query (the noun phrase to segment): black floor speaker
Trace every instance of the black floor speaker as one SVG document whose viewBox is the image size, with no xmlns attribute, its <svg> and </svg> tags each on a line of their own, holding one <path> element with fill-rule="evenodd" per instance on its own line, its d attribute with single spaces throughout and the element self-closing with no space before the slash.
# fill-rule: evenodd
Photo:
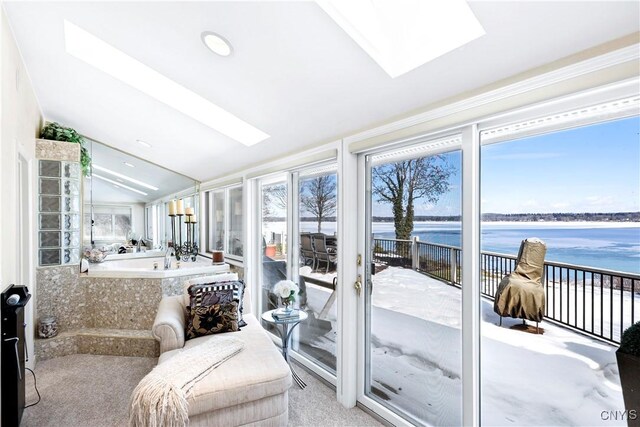
<svg viewBox="0 0 640 427">
<path fill-rule="evenodd" d="M 0 426 L 5 427 L 15 427 L 19 426 L 25 406 L 25 330 L 24 313 L 25 307 L 32 296 L 26 287 L 11 285 L 0 296 L 0 302 L 1 328 L 2 332 L 0 365 L 1 377 L 1 419 Z"/>
</svg>

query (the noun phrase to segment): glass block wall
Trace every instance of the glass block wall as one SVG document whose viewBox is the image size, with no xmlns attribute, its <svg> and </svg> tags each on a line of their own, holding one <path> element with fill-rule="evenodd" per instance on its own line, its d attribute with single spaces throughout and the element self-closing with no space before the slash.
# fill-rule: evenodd
<svg viewBox="0 0 640 427">
<path fill-rule="evenodd" d="M 38 215 L 39 237 L 39 266 L 46 266 L 70 264 L 78 264 L 80 257 L 80 164 L 76 162 L 68 162 L 52 160 L 39 160 L 39 194 Z"/>
</svg>

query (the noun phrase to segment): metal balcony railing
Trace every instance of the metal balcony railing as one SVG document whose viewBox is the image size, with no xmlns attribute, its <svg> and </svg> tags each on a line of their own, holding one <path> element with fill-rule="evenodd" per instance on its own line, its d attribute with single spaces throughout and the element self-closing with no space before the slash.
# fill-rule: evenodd
<svg viewBox="0 0 640 427">
<path fill-rule="evenodd" d="M 595 337 L 614 343 L 619 343 L 623 331 L 638 320 L 640 316 L 637 312 L 640 307 L 640 275 L 635 274 L 555 262 L 545 262 L 543 283 L 546 298 L 545 317 L 551 321 Z M 458 247 L 422 242 L 417 239 L 411 240 L 374 239 L 373 258 L 375 262 L 412 269 L 443 281 L 457 287 L 462 287 L 462 251 Z M 501 279 L 515 269 L 516 257 L 492 252 L 481 252 L 481 294 L 493 300 Z"/>
</svg>

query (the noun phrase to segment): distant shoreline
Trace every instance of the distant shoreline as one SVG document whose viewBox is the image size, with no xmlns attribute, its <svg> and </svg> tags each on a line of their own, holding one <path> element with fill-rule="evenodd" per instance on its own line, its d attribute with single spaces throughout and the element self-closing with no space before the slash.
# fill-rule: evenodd
<svg viewBox="0 0 640 427">
<path fill-rule="evenodd" d="M 534 221 L 530 222 L 522 221 L 481 221 L 482 226 L 493 225 L 503 227 L 509 227 L 518 226 L 530 228 L 590 228 L 631 228 L 640 227 L 640 222 L 622 222 L 600 221 Z M 460 221 L 414 221 L 414 224 L 430 224 L 437 225 L 460 224 Z M 393 222 L 389 223 L 385 221 L 374 221 L 375 224 L 388 224 L 393 225 Z"/>
</svg>

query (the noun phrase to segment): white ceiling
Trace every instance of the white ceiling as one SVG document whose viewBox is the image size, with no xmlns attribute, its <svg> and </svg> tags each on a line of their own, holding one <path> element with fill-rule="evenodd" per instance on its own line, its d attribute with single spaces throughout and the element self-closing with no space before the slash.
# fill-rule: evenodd
<svg viewBox="0 0 640 427">
<path fill-rule="evenodd" d="M 548 2 L 472 2 L 471 7 L 486 31 L 486 35 L 393 80 L 313 2 L 5 2 L 5 7 L 46 119 L 58 121 L 88 136 L 201 181 L 311 145 L 324 142 L 362 130 L 424 106 L 640 30 L 640 2 Z M 63 27 L 65 18 L 175 81 L 271 135 L 267 140 L 249 148 L 241 145 L 65 53 Z M 222 35 L 233 44 L 233 55 L 224 59 L 207 50 L 199 37 L 205 29 Z M 150 149 L 134 143 L 141 138 L 154 146 Z"/>
</svg>

